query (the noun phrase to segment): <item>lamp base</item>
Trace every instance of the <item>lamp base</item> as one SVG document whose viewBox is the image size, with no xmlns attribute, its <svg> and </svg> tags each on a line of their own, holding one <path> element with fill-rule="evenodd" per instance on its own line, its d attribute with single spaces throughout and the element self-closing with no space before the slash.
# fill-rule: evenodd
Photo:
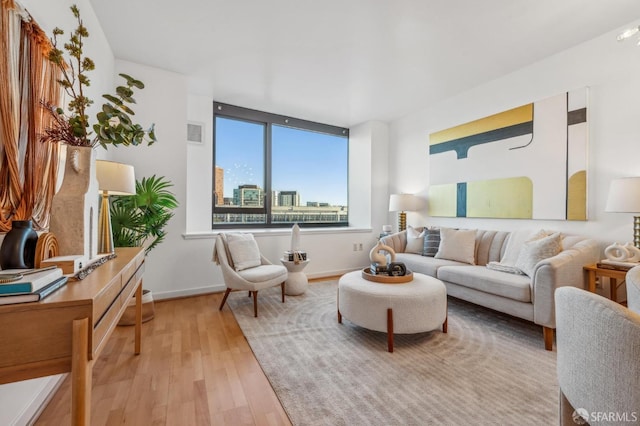
<svg viewBox="0 0 640 426">
<path fill-rule="evenodd" d="M 114 253 L 114 249 L 109 204 L 109 196 L 107 191 L 102 192 L 102 199 L 98 230 L 98 253 L 103 254 L 109 254 Z"/>
<path fill-rule="evenodd" d="M 406 230 L 406 213 L 404 212 L 399 212 L 398 217 L 398 224 L 399 232 Z"/>
</svg>

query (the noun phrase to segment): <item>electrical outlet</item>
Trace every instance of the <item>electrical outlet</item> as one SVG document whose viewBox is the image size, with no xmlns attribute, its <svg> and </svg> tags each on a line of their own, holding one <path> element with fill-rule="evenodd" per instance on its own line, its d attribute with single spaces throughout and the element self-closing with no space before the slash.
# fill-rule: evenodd
<svg viewBox="0 0 640 426">
<path fill-rule="evenodd" d="M 359 251 L 362 251 L 363 249 L 363 244 L 361 243 L 359 243 L 358 247 Z"/>
<path fill-rule="evenodd" d="M 357 251 L 357 243 L 353 243 L 353 251 Z"/>
</svg>

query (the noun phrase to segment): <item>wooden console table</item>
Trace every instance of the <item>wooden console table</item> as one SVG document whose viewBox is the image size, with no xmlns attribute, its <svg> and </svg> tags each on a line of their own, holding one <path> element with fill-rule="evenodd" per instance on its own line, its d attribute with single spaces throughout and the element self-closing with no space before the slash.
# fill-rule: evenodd
<svg viewBox="0 0 640 426">
<path fill-rule="evenodd" d="M 136 295 L 135 354 L 139 354 L 141 349 L 141 318 L 142 280 L 145 256 L 143 248 L 117 248 L 115 258 L 106 262 L 81 281 L 70 281 L 62 288 L 40 302 L 6 305 L 0 306 L 0 384 L 57 374 L 71 372 L 72 400 L 72 421 L 74 425 L 90 425 L 92 367 L 125 310 L 132 295 Z"/>
</svg>

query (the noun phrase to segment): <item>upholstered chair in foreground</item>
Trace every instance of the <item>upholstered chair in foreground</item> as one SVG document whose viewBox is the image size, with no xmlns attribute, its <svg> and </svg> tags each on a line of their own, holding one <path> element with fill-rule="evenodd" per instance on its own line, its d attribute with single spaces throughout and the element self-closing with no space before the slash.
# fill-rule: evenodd
<svg viewBox="0 0 640 426">
<path fill-rule="evenodd" d="M 636 266 L 627 272 L 626 278 L 627 304 L 629 309 L 639 314 L 640 314 L 640 266 Z"/>
<path fill-rule="evenodd" d="M 213 256 L 213 261 L 221 267 L 225 284 L 227 288 L 219 308 L 222 309 L 230 292 L 240 290 L 249 292 L 249 296 L 253 295 L 254 317 L 258 317 L 257 299 L 258 291 L 264 289 L 280 285 L 282 292 L 282 302 L 285 303 L 285 284 L 288 274 L 287 270 L 284 266 L 271 264 L 265 257 L 260 254 L 256 241 L 251 233 L 222 233 L 217 236 Z"/>
<path fill-rule="evenodd" d="M 591 426 L 598 425 L 631 424 L 640 421 L 640 408 L 640 315 L 619 304 L 595 294 L 573 287 L 561 287 L 555 291 L 556 313 L 557 364 L 558 381 L 560 388 L 560 425 L 586 424 L 585 419 Z"/>
</svg>

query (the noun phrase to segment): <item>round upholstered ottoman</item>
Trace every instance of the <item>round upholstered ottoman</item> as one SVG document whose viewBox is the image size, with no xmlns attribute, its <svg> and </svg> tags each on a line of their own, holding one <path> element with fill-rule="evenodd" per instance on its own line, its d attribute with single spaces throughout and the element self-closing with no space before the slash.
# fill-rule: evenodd
<svg viewBox="0 0 640 426">
<path fill-rule="evenodd" d="M 417 273 L 413 273 L 413 280 L 409 282 L 400 284 L 392 284 L 372 282 L 363 278 L 361 270 L 344 274 L 338 281 L 338 322 L 342 323 L 343 317 L 357 325 L 375 331 L 387 332 L 389 352 L 393 352 L 393 334 L 408 334 L 425 332 L 434 330 L 442 326 L 443 333 L 447 333 L 447 297 L 445 285 L 438 279 Z"/>
</svg>

